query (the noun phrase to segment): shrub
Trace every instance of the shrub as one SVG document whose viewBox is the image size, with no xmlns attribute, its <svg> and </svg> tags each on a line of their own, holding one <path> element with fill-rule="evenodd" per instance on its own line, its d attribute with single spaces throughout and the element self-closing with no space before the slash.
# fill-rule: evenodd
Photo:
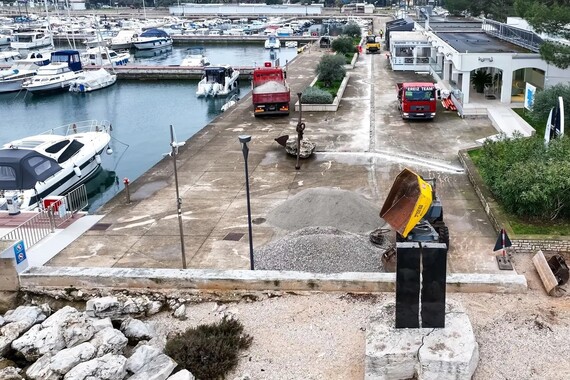
<svg viewBox="0 0 570 380">
<path fill-rule="evenodd" d="M 360 37 L 362 33 L 361 34 L 361 29 L 359 25 L 352 21 L 345 25 L 342 31 L 342 34 L 352 37 Z"/>
<path fill-rule="evenodd" d="M 320 79 L 325 85 L 325 87 L 329 87 L 335 80 L 342 80 L 347 72 L 344 67 L 345 61 L 344 56 L 336 55 L 330 55 L 330 54 L 322 57 L 319 63 L 316 68 L 316 72 Z"/>
<path fill-rule="evenodd" d="M 253 338 L 243 332 L 244 328 L 240 321 L 224 317 L 220 322 L 209 325 L 200 325 L 195 328 L 191 328 L 167 341 L 165 349 L 165 353 L 172 358 L 182 367 L 188 370 L 200 380 L 224 378 L 226 374 L 237 366 L 239 351 L 249 348 L 252 342 Z"/>
<path fill-rule="evenodd" d="M 558 97 L 563 96 L 564 104 L 565 125 L 570 125 L 570 84 L 563 84 L 561 83 L 548 88 L 535 94 L 535 98 L 533 103 L 532 110 L 530 115 L 532 119 L 538 122 L 544 122 L 547 120 L 550 110 L 559 104 Z"/>
<path fill-rule="evenodd" d="M 570 138 L 565 137 L 553 140 L 546 148 L 542 139 L 538 137 L 524 138 L 517 136 L 510 138 L 504 137 L 497 141 L 487 141 L 484 145 L 481 153 L 475 160 L 482 177 L 489 188 L 505 209 L 509 213 L 530 219 L 551 220 L 570 217 Z"/>
<path fill-rule="evenodd" d="M 326 91 L 313 86 L 314 87 L 308 87 L 303 93 L 301 97 L 301 103 L 306 104 L 332 104 L 333 100 L 334 100 L 333 95 Z"/>
<path fill-rule="evenodd" d="M 332 50 L 335 52 L 342 54 L 355 53 L 357 50 L 356 46 L 355 46 L 352 38 L 344 36 L 345 37 L 340 37 L 333 40 L 332 45 Z"/>
</svg>

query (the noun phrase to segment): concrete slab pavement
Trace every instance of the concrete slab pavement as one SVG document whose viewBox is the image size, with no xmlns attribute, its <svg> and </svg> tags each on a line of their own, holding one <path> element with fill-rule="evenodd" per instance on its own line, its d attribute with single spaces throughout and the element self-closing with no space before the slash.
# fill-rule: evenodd
<svg viewBox="0 0 570 380">
<path fill-rule="evenodd" d="M 249 161 L 254 247 L 258 247 L 288 232 L 269 225 L 265 220 L 270 210 L 304 189 L 315 187 L 333 187 L 353 191 L 366 197 L 380 207 L 396 175 L 406 166 L 426 177 L 437 177 L 437 188 L 444 205 L 445 218 L 449 226 L 451 239 L 449 270 L 453 272 L 499 273 L 491 251 L 496 236 L 457 158 L 457 150 L 476 145 L 476 140 L 494 134 L 494 129 L 488 119 L 460 119 L 455 112 L 446 112 L 441 107 L 434 122 L 411 122 L 402 120 L 396 106 L 395 82 L 423 79 L 416 74 L 392 72 L 386 64 L 384 55 L 360 55 L 337 112 L 303 112 L 303 120 L 307 126 L 305 136 L 317 143 L 316 155 L 301 162 L 301 171 L 294 170 L 295 162 L 273 139 L 284 134 L 295 135 L 298 114 L 277 118 L 254 118 L 249 94 L 234 107 L 218 117 L 181 147 L 178 164 L 187 265 L 192 268 L 249 269 L 243 157 L 237 137 L 241 134 L 252 134 Z M 108 229 L 87 232 L 47 264 L 54 267 L 73 262 L 78 266 L 143 267 L 180 268 L 180 240 L 177 217 L 172 161 L 164 159 L 131 184 L 132 203 L 127 206 L 122 193 L 99 210 L 104 216 L 100 222 L 109 224 Z M 326 50 L 313 47 L 297 57 L 287 70 L 294 101 L 298 100 L 294 94 L 306 88 L 314 77 L 314 68 Z M 231 232 L 243 234 L 239 240 L 223 240 Z"/>
</svg>

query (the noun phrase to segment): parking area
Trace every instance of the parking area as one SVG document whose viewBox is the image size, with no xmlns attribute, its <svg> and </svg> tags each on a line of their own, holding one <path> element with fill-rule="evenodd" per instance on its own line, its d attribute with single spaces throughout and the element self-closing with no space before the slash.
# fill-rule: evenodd
<svg viewBox="0 0 570 380">
<path fill-rule="evenodd" d="M 350 80 L 337 112 L 305 112 L 302 117 L 306 125 L 305 136 L 317 144 L 316 152 L 311 158 L 301 161 L 301 170 L 295 170 L 295 161 L 273 139 L 285 134 L 294 135 L 299 113 L 293 111 L 289 117 L 255 119 L 252 114 L 251 95 L 245 96 L 228 112 L 221 115 L 188 141 L 177 158 L 186 256 L 189 268 L 249 269 L 249 254 L 243 154 L 237 135 L 251 134 L 249 165 L 254 247 L 261 247 L 288 232 L 269 225 L 266 221 L 269 212 L 302 190 L 317 187 L 339 188 L 360 194 L 380 207 L 396 175 L 406 167 L 426 177 L 437 179 L 437 191 L 443 202 L 445 220 L 449 227 L 451 240 L 449 271 L 457 273 L 499 273 L 492 250 L 496 236 L 457 158 L 458 150 L 476 145 L 477 140 L 496 133 L 488 119 L 463 119 L 441 107 L 434 122 L 403 121 L 397 108 L 395 84 L 400 81 L 431 80 L 425 75 L 395 73 L 390 70 L 384 55 L 360 55 L 355 69 L 349 70 Z M 181 250 L 172 162 L 166 158 L 131 184 L 131 204 L 127 204 L 121 193 L 98 212 L 104 215 L 99 223 L 52 259 L 47 265 L 56 266 L 139 267 L 181 268 Z M 297 57 L 288 67 L 288 79 L 292 88 L 292 99 L 296 101 L 296 93 L 307 87 L 315 75 L 314 69 L 320 57 L 329 50 L 312 47 Z"/>
</svg>

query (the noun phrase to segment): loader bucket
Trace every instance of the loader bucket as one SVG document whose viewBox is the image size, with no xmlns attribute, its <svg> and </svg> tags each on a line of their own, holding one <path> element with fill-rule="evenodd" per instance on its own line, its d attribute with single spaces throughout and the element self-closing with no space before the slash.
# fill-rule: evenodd
<svg viewBox="0 0 570 380">
<path fill-rule="evenodd" d="M 408 169 L 404 169 L 396 178 L 380 212 L 380 217 L 384 219 L 388 224 L 404 237 L 406 237 L 428 211 L 432 201 L 432 189 L 431 185 L 423 180 L 420 176 Z"/>
</svg>

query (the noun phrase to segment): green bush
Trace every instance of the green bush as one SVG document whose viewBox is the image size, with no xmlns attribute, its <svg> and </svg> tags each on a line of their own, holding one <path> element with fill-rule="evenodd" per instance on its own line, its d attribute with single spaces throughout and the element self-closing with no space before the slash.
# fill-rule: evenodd
<svg viewBox="0 0 570 380">
<path fill-rule="evenodd" d="M 320 61 L 315 70 L 320 80 L 324 83 L 325 87 L 329 87 L 334 81 L 341 80 L 345 77 L 346 71 L 344 67 L 345 61 L 344 56 L 340 55 L 333 55 L 329 54 L 322 57 Z"/>
<path fill-rule="evenodd" d="M 342 34 L 352 37 L 360 37 L 362 33 L 361 34 L 361 29 L 359 25 L 352 21 L 345 25 L 342 31 Z"/>
<path fill-rule="evenodd" d="M 301 97 L 301 103 L 306 104 L 332 104 L 334 99 L 332 94 L 325 90 L 323 90 L 313 86 L 314 87 L 308 87 L 303 93 Z"/>
<path fill-rule="evenodd" d="M 551 141 L 547 148 L 541 137 L 522 138 L 518 136 L 507 138 L 503 136 L 499 141 L 487 141 L 483 146 L 481 154 L 474 158 L 482 177 L 489 188 L 507 212 L 517 216 L 531 220 L 553 221 L 562 218 L 570 218 L 570 138 L 565 137 Z"/>
<path fill-rule="evenodd" d="M 195 328 L 191 328 L 169 339 L 166 344 L 165 353 L 173 359 L 182 367 L 188 370 L 199 380 L 223 379 L 226 374 L 237 366 L 239 352 L 250 347 L 253 338 L 243 332 L 244 328 L 240 321 L 224 317 L 220 322 L 209 325 L 200 325 Z"/>
<path fill-rule="evenodd" d="M 565 125 L 570 125 L 570 84 L 558 84 L 541 91 L 536 91 L 535 97 L 530 115 L 532 119 L 538 122 L 543 122 L 547 119 L 551 109 L 559 104 L 558 97 L 563 96 L 564 105 Z"/>
<path fill-rule="evenodd" d="M 332 44 L 331 46 L 333 51 L 342 54 L 346 54 L 351 53 L 351 55 L 357 51 L 357 49 L 352 38 L 347 36 L 342 36 L 344 37 L 339 37 L 333 40 Z"/>
</svg>

